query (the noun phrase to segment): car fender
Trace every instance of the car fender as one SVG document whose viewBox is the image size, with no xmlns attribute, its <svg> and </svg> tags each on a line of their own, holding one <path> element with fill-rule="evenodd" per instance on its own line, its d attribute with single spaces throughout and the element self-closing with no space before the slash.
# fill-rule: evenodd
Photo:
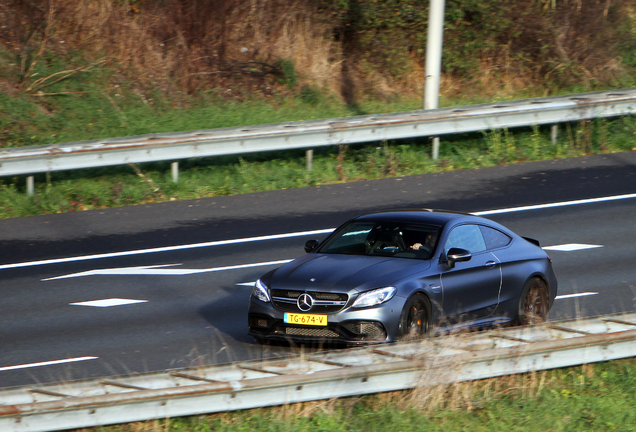
<svg viewBox="0 0 636 432">
<path fill-rule="evenodd" d="M 502 279 L 502 285 L 500 303 L 514 299 L 518 299 L 522 289 L 529 278 L 536 276 L 544 280 L 552 292 L 551 284 L 556 284 L 556 279 L 551 266 L 544 251 L 539 252 L 533 257 L 523 259 L 519 259 L 516 253 L 512 255 L 509 252 L 507 255 L 501 251 L 494 251 L 493 254 L 501 261 Z"/>
<path fill-rule="evenodd" d="M 430 303 L 432 316 L 431 317 L 433 323 L 438 321 L 440 316 L 444 315 L 442 308 L 443 292 L 442 290 L 439 276 L 436 275 L 414 280 L 409 280 L 398 287 L 398 293 L 395 295 L 402 297 L 405 301 L 413 295 L 419 293 L 424 295 Z"/>
</svg>

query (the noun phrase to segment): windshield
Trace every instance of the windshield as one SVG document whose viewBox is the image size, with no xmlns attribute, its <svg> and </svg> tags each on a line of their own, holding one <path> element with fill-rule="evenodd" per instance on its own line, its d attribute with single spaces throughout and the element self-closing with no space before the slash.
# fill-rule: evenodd
<svg viewBox="0 0 636 432">
<path fill-rule="evenodd" d="M 435 249 L 441 226 L 409 223 L 353 221 L 338 231 L 319 248 L 318 252 L 332 254 L 389 256 L 393 257 L 417 259 L 430 259 Z"/>
</svg>

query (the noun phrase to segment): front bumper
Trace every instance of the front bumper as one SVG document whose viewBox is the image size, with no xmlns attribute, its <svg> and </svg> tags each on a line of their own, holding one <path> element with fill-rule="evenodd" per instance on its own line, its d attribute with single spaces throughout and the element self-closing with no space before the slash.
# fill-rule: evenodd
<svg viewBox="0 0 636 432">
<path fill-rule="evenodd" d="M 396 339 L 400 315 L 405 300 L 397 296 L 380 306 L 363 309 L 346 308 L 338 312 L 326 314 L 328 324 L 324 326 L 314 326 L 290 324 L 284 322 L 284 312 L 273 307 L 271 303 L 264 303 L 251 297 L 248 317 L 249 335 L 261 340 L 279 340 L 284 341 L 341 343 L 351 345 L 390 342 Z"/>
</svg>

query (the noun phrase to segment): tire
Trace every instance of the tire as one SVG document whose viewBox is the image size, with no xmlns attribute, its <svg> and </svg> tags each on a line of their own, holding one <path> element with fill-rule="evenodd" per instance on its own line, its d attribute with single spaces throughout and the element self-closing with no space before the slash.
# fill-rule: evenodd
<svg viewBox="0 0 636 432">
<path fill-rule="evenodd" d="M 548 291 L 546 284 L 540 279 L 535 277 L 528 280 L 525 285 L 519 301 L 518 316 L 519 324 L 524 325 L 538 324 L 546 321 L 549 309 Z"/>
<path fill-rule="evenodd" d="M 407 301 L 401 314 L 398 332 L 400 339 L 413 339 L 420 338 L 428 334 L 431 317 L 431 308 L 429 300 L 423 294 L 413 294 Z"/>
</svg>

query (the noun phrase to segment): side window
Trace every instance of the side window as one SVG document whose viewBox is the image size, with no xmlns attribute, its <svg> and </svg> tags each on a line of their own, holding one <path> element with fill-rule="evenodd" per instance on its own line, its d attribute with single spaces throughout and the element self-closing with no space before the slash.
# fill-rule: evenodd
<svg viewBox="0 0 636 432">
<path fill-rule="evenodd" d="M 487 249 L 494 249 L 501 248 L 507 246 L 511 242 L 511 238 L 507 235 L 495 229 L 489 227 L 483 226 L 479 226 L 480 229 L 484 237 Z"/>
<path fill-rule="evenodd" d="M 452 230 L 446 242 L 444 250 L 447 252 L 454 247 L 465 249 L 472 253 L 478 253 L 486 250 L 486 245 L 482 233 L 477 225 L 461 225 Z"/>
</svg>

